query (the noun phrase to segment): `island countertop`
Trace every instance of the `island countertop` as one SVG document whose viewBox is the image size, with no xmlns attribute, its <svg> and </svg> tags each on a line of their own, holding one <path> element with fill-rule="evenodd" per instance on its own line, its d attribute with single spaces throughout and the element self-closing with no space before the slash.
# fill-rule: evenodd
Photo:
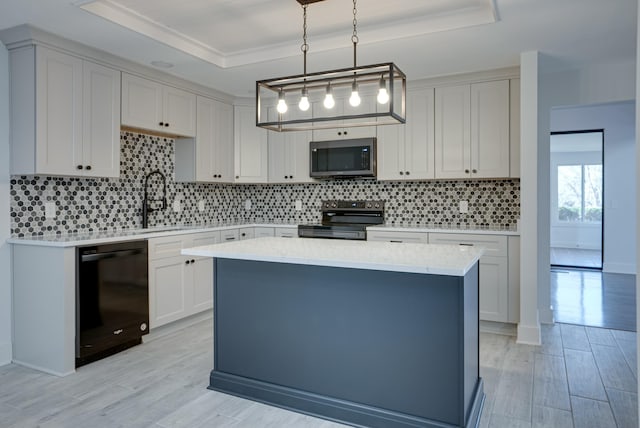
<svg viewBox="0 0 640 428">
<path fill-rule="evenodd" d="M 478 247 L 413 243 L 320 239 L 265 237 L 250 240 L 229 242 L 183 249 L 182 254 L 187 255 L 220 258 L 335 267 L 454 276 L 463 276 L 470 270 L 483 254 L 484 250 Z"/>
</svg>

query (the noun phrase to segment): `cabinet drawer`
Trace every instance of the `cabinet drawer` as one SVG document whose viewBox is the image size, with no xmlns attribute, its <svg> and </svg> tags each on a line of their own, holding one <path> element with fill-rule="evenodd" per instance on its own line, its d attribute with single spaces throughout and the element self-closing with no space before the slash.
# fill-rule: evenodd
<svg viewBox="0 0 640 428">
<path fill-rule="evenodd" d="M 411 242 L 416 243 L 428 243 L 428 233 L 424 232 L 410 232 L 388 231 L 367 231 L 367 240 L 372 241 L 402 242 L 409 243 Z"/>
<path fill-rule="evenodd" d="M 508 253 L 507 236 L 473 234 L 429 233 L 429 244 L 449 244 L 482 246 L 486 249 L 485 256 L 507 257 Z"/>
<path fill-rule="evenodd" d="M 275 236 L 278 237 L 293 238 L 297 238 L 298 234 L 297 227 L 293 227 L 295 228 L 276 228 L 275 231 Z"/>
<path fill-rule="evenodd" d="M 184 248 L 208 245 L 215 244 L 220 242 L 220 234 L 219 230 L 214 232 L 207 232 L 192 234 L 188 235 L 184 241 Z"/>
<path fill-rule="evenodd" d="M 154 238 L 148 239 L 148 251 L 149 259 L 153 260 L 171 257 L 180 256 L 180 252 L 183 247 L 183 241 L 184 235 L 177 235 L 173 236 Z"/>
<path fill-rule="evenodd" d="M 270 227 L 256 227 L 254 230 L 254 236 L 255 238 L 266 237 L 271 237 L 275 236 L 274 228 Z"/>
<path fill-rule="evenodd" d="M 239 238 L 239 230 L 237 229 L 233 229 L 231 230 L 224 230 L 220 232 L 221 238 L 221 243 L 238 240 Z"/>
<path fill-rule="evenodd" d="M 242 228 L 238 229 L 238 233 L 239 237 L 240 240 L 251 239 L 255 238 L 255 229 L 252 227 L 248 227 L 246 228 Z"/>
</svg>

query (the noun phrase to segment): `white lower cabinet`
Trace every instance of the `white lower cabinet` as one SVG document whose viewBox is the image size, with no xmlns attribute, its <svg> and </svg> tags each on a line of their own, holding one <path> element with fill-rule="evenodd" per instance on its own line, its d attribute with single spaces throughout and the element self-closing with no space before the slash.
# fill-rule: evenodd
<svg viewBox="0 0 640 428">
<path fill-rule="evenodd" d="M 485 254 L 480 258 L 479 269 L 479 293 L 480 319 L 488 321 L 509 322 L 509 276 L 508 243 L 507 236 L 471 234 L 439 233 L 429 233 L 429 244 L 449 244 L 481 246 L 485 248 Z"/>
<path fill-rule="evenodd" d="M 411 232 L 389 231 L 367 231 L 367 241 L 377 241 L 396 242 L 400 243 L 404 242 L 423 243 L 428 243 L 428 232 Z"/>
<path fill-rule="evenodd" d="M 292 226 L 290 227 L 281 227 L 275 228 L 275 236 L 277 237 L 294 238 L 298 238 L 298 231 L 297 226 Z"/>
<path fill-rule="evenodd" d="M 275 235 L 274 228 L 272 227 L 261 227 L 259 226 L 254 228 L 254 236 L 255 238 L 266 237 L 274 237 Z"/>
<path fill-rule="evenodd" d="M 216 243 L 220 241 L 220 231 L 181 235 L 149 239 L 149 298 L 150 328 L 154 328 L 209 309 L 213 308 L 213 259 L 206 257 L 183 256 L 179 252 L 184 248 Z"/>
</svg>

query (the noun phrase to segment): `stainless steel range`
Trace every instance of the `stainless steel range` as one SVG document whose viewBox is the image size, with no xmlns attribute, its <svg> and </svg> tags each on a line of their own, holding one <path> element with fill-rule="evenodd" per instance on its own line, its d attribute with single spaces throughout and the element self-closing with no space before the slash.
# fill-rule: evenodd
<svg viewBox="0 0 640 428">
<path fill-rule="evenodd" d="M 356 201 L 330 200 L 322 202 L 322 221 L 320 225 L 311 224 L 298 226 L 298 237 L 319 238 L 343 239 L 358 240 L 366 240 L 366 226 L 384 224 L 384 201 Z"/>
</svg>

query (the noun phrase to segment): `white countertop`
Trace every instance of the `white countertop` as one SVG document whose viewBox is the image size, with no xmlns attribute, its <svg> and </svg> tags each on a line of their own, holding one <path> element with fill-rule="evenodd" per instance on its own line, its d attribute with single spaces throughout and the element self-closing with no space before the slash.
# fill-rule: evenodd
<svg viewBox="0 0 640 428">
<path fill-rule="evenodd" d="M 272 237 L 266 237 L 243 241 L 239 241 L 182 249 L 182 255 L 200 256 L 222 258 L 336 267 L 455 276 L 464 276 L 480 258 L 484 251 L 482 248 L 453 245 L 442 245 L 411 243 L 399 243 L 324 239 L 296 239 Z"/>
<path fill-rule="evenodd" d="M 18 238 L 16 237 L 7 239 L 7 243 L 13 244 L 56 247 L 68 247 L 94 245 L 112 242 L 116 242 L 146 239 L 167 236 L 224 230 L 235 229 L 246 227 L 296 228 L 298 225 L 281 223 L 275 224 L 258 224 L 248 223 L 222 224 L 196 225 L 179 225 L 159 227 L 155 227 L 144 229 L 133 229 L 106 231 L 95 231 L 91 232 L 74 234 L 46 235 L 31 237 Z"/>
<path fill-rule="evenodd" d="M 520 231 L 513 229 L 477 228 L 459 228 L 455 226 L 448 227 L 444 226 L 422 226 L 406 224 L 397 225 L 385 224 L 386 225 L 374 226 L 368 226 L 366 231 L 405 232 L 443 233 L 477 234 L 513 236 L 520 236 Z"/>
</svg>

